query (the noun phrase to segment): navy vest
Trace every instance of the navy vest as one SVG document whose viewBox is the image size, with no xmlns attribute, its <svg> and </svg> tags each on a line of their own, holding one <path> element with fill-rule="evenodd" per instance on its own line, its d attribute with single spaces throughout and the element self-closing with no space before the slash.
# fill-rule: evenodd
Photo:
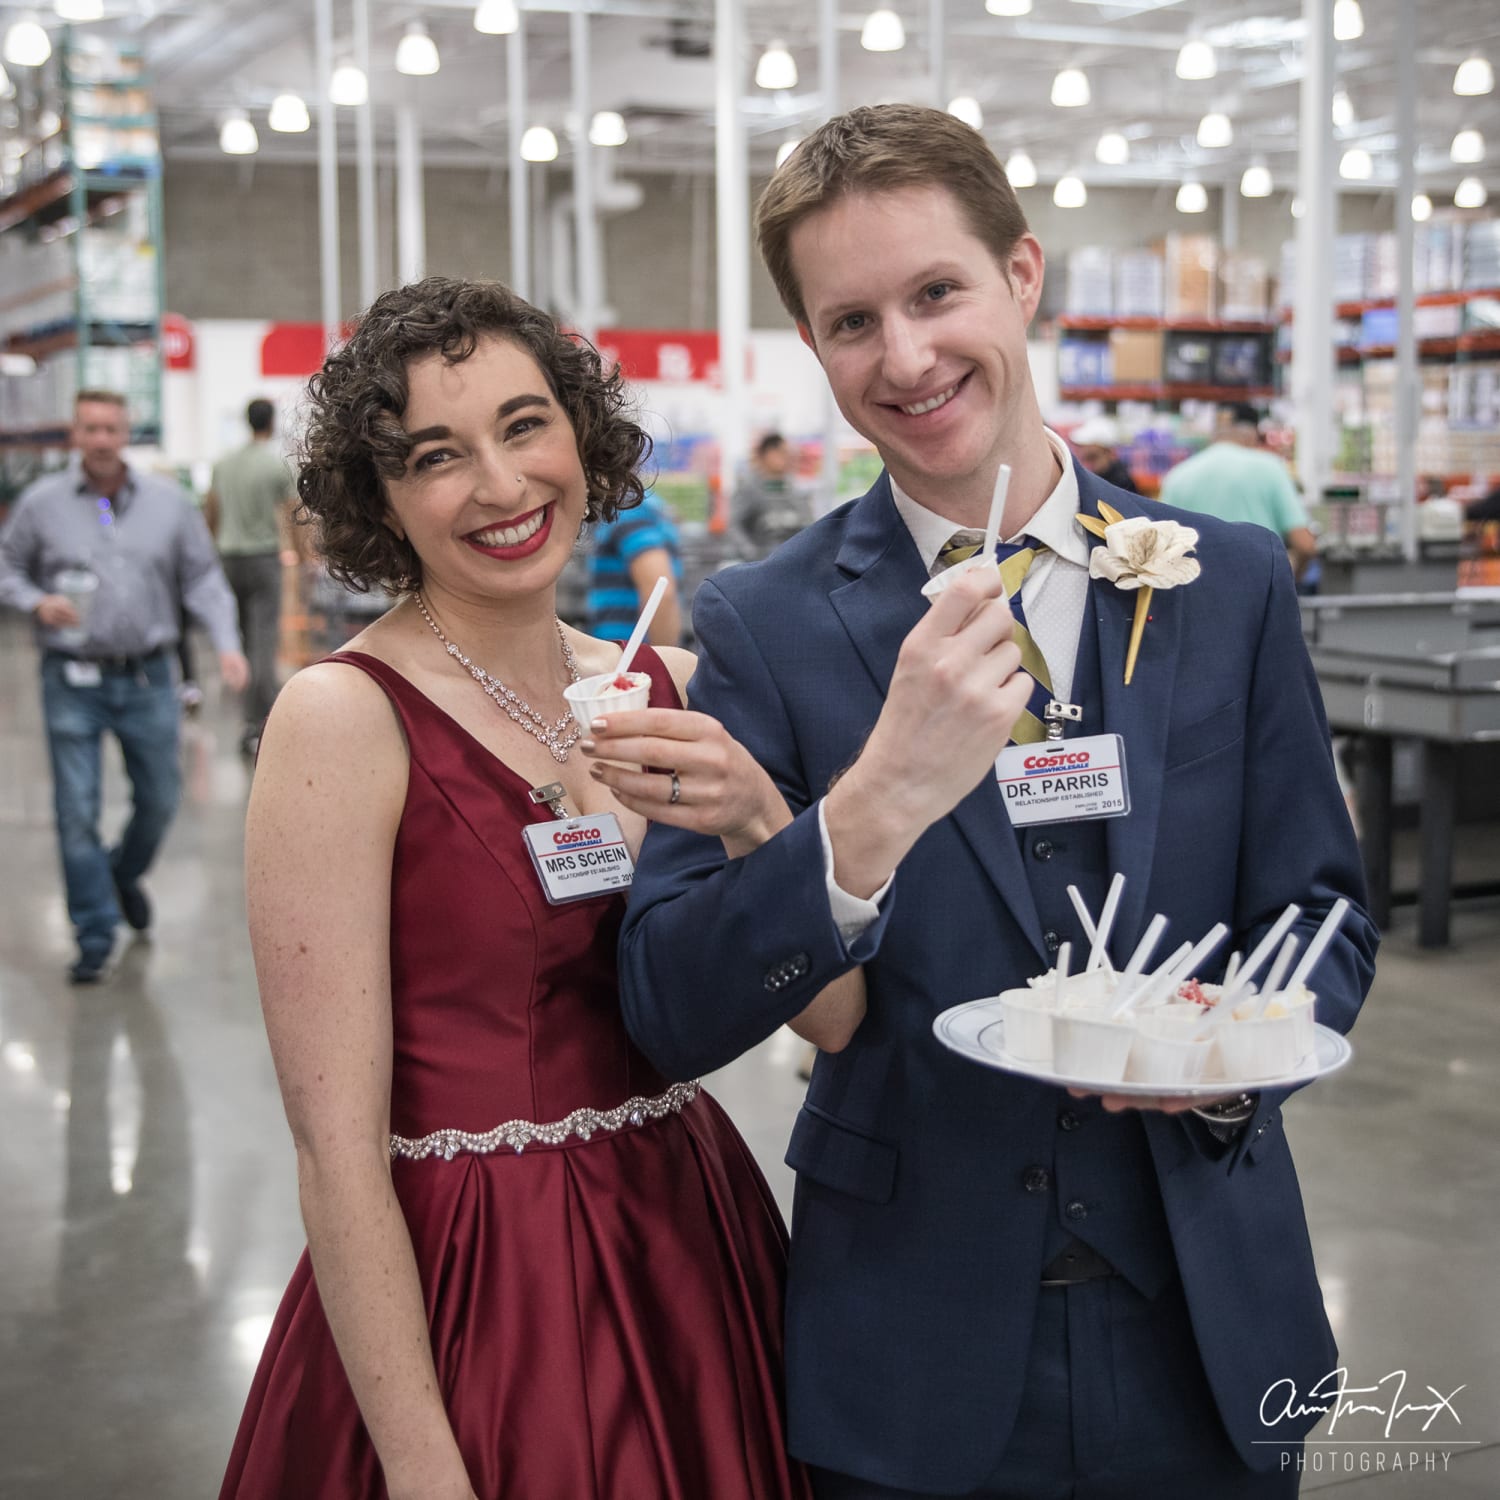
<svg viewBox="0 0 1500 1500">
<path fill-rule="evenodd" d="M 1076 1099 L 1058 1089 L 1050 1177 L 1052 1200 L 1042 1260 L 1046 1265 L 1077 1237 L 1102 1255 L 1144 1295 L 1154 1297 L 1173 1278 L 1175 1261 L 1155 1169 L 1139 1113 L 1107 1114 L 1096 1099 Z M 1054 955 L 1060 942 L 1071 942 L 1073 972 L 1085 962 L 1089 947 L 1067 894 L 1068 885 L 1077 885 L 1091 913 L 1100 913 L 1110 878 L 1104 820 L 1036 825 L 1015 830 L 1047 945 Z M 1092 584 L 1080 637 L 1071 700 L 1082 708 L 1082 722 L 1068 727 L 1069 738 L 1106 732 Z M 1141 934 L 1116 931 L 1109 947 L 1121 966 Z M 1162 940 L 1160 959 L 1176 944 L 1170 932 Z"/>
</svg>

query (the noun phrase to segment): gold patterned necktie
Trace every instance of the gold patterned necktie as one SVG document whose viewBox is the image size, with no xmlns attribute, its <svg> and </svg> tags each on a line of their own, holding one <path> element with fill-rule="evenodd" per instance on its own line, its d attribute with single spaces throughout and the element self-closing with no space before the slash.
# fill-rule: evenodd
<svg viewBox="0 0 1500 1500">
<path fill-rule="evenodd" d="M 997 550 L 1001 579 L 1015 622 L 1014 640 L 1021 650 L 1021 667 L 1033 678 L 1034 686 L 1028 704 L 1012 731 L 1011 742 L 1019 744 L 1037 743 L 1046 738 L 1044 717 L 1046 706 L 1053 696 L 1050 674 L 1044 656 L 1026 624 L 1021 597 L 1022 585 L 1032 565 L 1047 548 L 1033 538 L 1023 537 L 1019 543 L 1001 543 Z M 932 569 L 934 575 L 976 555 L 984 545 L 983 533 L 965 529 L 955 532 L 939 552 Z"/>
</svg>

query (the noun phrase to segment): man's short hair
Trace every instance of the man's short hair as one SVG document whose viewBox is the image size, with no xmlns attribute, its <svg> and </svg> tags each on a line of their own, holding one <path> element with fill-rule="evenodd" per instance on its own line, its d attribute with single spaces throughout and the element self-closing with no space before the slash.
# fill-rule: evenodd
<svg viewBox="0 0 1500 1500">
<path fill-rule="evenodd" d="M 945 188 L 953 195 L 970 228 L 1003 266 L 1029 225 L 1002 166 L 980 133 L 939 109 L 903 104 L 858 107 L 831 119 L 801 142 L 774 174 L 758 201 L 755 218 L 758 247 L 784 306 L 798 324 L 807 324 L 806 308 L 791 265 L 790 238 L 798 223 L 842 196 L 930 186 Z"/>
<path fill-rule="evenodd" d="M 275 409 L 271 402 L 263 398 L 256 398 L 249 402 L 246 411 L 246 420 L 252 431 L 257 434 L 265 434 L 271 432 L 274 423 Z"/>
<path fill-rule="evenodd" d="M 1261 419 L 1261 412 L 1252 404 L 1245 401 L 1226 405 L 1220 408 L 1220 417 L 1227 425 L 1240 426 L 1247 426 L 1258 430 Z"/>
<path fill-rule="evenodd" d="M 754 452 L 757 458 L 762 458 L 772 450 L 786 446 L 786 440 L 781 433 L 773 431 L 762 436 L 756 444 Z"/>
<path fill-rule="evenodd" d="M 87 388 L 77 391 L 75 398 L 75 407 L 84 403 L 102 403 L 115 405 L 123 409 L 128 409 L 128 403 L 125 395 L 112 390 L 101 388 Z"/>
</svg>

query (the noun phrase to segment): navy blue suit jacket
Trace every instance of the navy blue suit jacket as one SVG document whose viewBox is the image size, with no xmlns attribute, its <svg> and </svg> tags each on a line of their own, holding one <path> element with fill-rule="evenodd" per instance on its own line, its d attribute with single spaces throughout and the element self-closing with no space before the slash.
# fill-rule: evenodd
<svg viewBox="0 0 1500 1500">
<path fill-rule="evenodd" d="M 922 563 L 882 478 L 866 496 L 837 510 L 760 564 L 724 572 L 701 587 L 693 614 L 702 657 L 691 687 L 691 706 L 719 718 L 773 776 L 797 816 L 788 828 L 750 856 L 728 862 L 718 841 L 656 825 L 645 840 L 622 940 L 623 1003 L 635 1041 L 670 1077 L 689 1078 L 725 1064 L 769 1035 L 856 961 L 865 964 L 869 1013 L 846 1050 L 820 1058 L 786 1158 L 798 1173 L 787 1303 L 789 1446 L 798 1458 L 902 1488 L 954 1493 L 977 1486 L 998 1463 L 1019 1403 L 1038 1291 L 1044 1224 L 1019 1185 L 1026 1164 L 1045 1159 L 1065 1093 L 962 1061 L 934 1041 L 930 1022 L 941 1009 L 1021 983 L 1050 964 L 1021 853 L 992 775 L 922 837 L 901 865 L 877 922 L 847 951 L 830 917 L 814 803 L 856 755 L 880 711 L 902 641 L 924 612 Z M 1157 507 L 1078 469 L 1083 508 L 1175 518 L 1198 529 L 1201 578 L 1155 597 L 1132 685 L 1122 684 L 1134 596 L 1096 580 L 1082 628 L 1098 632 L 1106 727 L 1125 736 L 1133 809 L 1106 825 L 1110 865 L 1128 877 L 1113 948 L 1127 953 L 1155 911 L 1171 917 L 1171 945 L 1227 920 L 1240 947 L 1256 941 L 1289 901 L 1301 903 L 1303 943 L 1340 895 L 1356 906 L 1317 974 L 1319 1020 L 1348 1030 L 1372 978 L 1376 933 L 1362 910 L 1362 876 L 1283 547 L 1270 532 Z M 1223 1147 L 1195 1116 L 1144 1115 L 1146 1136 L 1203 1362 L 1231 1439 L 1252 1467 L 1272 1462 L 1256 1438 L 1299 1436 L 1311 1421 L 1261 1426 L 1261 1396 L 1287 1376 L 1303 1391 L 1336 1363 L 1293 1165 L 1279 1121 L 1280 1094 L 1267 1094 L 1235 1145 Z"/>
</svg>

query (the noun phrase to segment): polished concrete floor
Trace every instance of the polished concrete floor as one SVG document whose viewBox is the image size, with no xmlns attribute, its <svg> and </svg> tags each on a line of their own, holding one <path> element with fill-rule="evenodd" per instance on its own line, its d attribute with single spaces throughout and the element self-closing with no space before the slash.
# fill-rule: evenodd
<svg viewBox="0 0 1500 1500">
<path fill-rule="evenodd" d="M 260 1021 L 242 911 L 241 824 L 249 773 L 235 752 L 236 718 L 215 694 L 185 732 L 186 802 L 149 885 L 159 915 L 153 940 L 125 948 L 109 984 L 75 991 L 63 981 L 72 946 L 60 892 L 32 652 L 15 621 L 0 623 L 0 1498 L 11 1500 L 198 1500 L 213 1495 L 273 1307 L 302 1245 L 289 1143 Z M 1431 1401 L 1428 1385 L 1452 1397 L 1461 1426 L 1444 1413 L 1427 1433 L 1410 1413 L 1386 1436 L 1378 1418 L 1350 1415 L 1310 1453 L 1305 1489 L 1336 1488 L 1341 1500 L 1500 1495 L 1500 993 L 1500 902 L 1460 907 L 1453 949 L 1437 955 L 1415 949 L 1409 911 L 1385 943 L 1378 982 L 1354 1038 L 1358 1055 L 1348 1071 L 1302 1092 L 1287 1112 L 1329 1309 L 1355 1387 L 1408 1371 L 1407 1402 Z M 757 1153 L 785 1206 L 791 1181 L 780 1159 L 800 1095 L 791 1043 L 776 1038 L 711 1081 Z M 107 820 L 117 827 L 126 789 L 112 761 Z"/>
</svg>

